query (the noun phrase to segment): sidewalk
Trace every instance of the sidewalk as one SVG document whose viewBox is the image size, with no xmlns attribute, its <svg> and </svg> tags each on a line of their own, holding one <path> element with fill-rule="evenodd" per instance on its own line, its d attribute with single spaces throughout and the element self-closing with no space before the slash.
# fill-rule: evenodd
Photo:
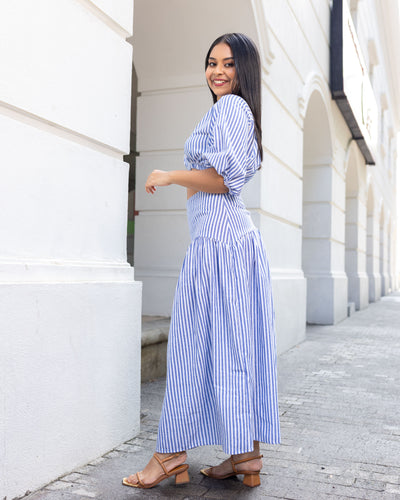
<svg viewBox="0 0 400 500">
<path fill-rule="evenodd" d="M 137 498 L 160 499 L 164 498 L 181 499 L 277 499 L 332 500 L 353 498 L 377 500 L 382 499 L 400 499 L 400 292 L 386 297 L 335 326 L 312 326 L 307 331 L 307 340 L 279 357 L 279 377 L 281 426 L 283 442 L 280 446 L 263 445 L 264 464 L 260 487 L 252 489 L 242 486 L 241 477 L 218 481 L 203 477 L 199 472 L 202 467 L 216 464 L 226 457 L 217 447 L 206 447 L 188 451 L 191 480 L 189 484 L 176 487 L 172 478 L 149 490 L 139 490 L 122 486 L 121 478 L 144 467 L 154 450 L 157 427 L 165 384 L 163 379 L 142 384 L 142 431 L 138 436 L 94 462 L 54 482 L 25 498 L 31 500 L 71 500 L 95 498 L 101 500 L 125 500 Z"/>
</svg>

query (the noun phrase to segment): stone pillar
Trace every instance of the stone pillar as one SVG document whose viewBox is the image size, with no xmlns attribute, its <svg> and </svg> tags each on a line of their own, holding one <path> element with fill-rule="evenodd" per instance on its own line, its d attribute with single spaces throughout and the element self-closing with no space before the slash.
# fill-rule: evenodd
<svg viewBox="0 0 400 500">
<path fill-rule="evenodd" d="M 388 264 L 388 244 L 387 229 L 387 225 L 381 216 L 380 231 L 380 265 L 381 287 L 381 296 L 385 296 L 388 292 L 389 287 Z"/>
<path fill-rule="evenodd" d="M 126 261 L 128 166 L 121 159 L 129 150 L 130 106 L 132 51 L 125 38 L 132 32 L 133 0 L 83 2 L 67 0 L 14 1 L 0 4 L 0 30 L 6 43 L 0 43 L 1 82 L 0 87 L 0 214 L 1 245 L 0 250 L 0 455 L 1 497 L 13 498 L 34 490 L 75 468 L 96 458 L 138 432 L 140 412 L 140 334 L 141 284 L 134 280 L 133 270 Z"/>
<path fill-rule="evenodd" d="M 336 199 L 340 199 L 340 190 L 344 190 L 343 178 L 331 164 L 313 165 L 304 165 L 303 176 L 303 251 L 302 260 L 304 273 L 307 279 L 307 322 L 318 324 L 334 324 L 347 316 L 347 278 L 344 272 L 343 248 L 344 244 L 344 209 L 337 203 L 332 203 L 333 192 Z"/>
<path fill-rule="evenodd" d="M 367 271 L 369 283 L 369 302 L 374 302 L 380 299 L 381 293 L 381 278 L 379 270 L 379 220 L 376 211 L 367 215 Z"/>
<path fill-rule="evenodd" d="M 384 226 L 384 246 L 383 257 L 384 255 L 383 262 L 383 286 L 382 293 L 383 291 L 385 296 L 389 293 L 390 289 L 390 238 L 389 234 L 390 226 L 390 221 Z"/>
<path fill-rule="evenodd" d="M 366 218 L 366 206 L 364 201 L 361 197 L 360 193 L 346 197 L 346 247 L 345 260 L 346 272 L 348 279 L 348 302 L 354 302 L 357 311 L 368 306 L 368 286 L 368 276 L 366 272 Z"/>
</svg>

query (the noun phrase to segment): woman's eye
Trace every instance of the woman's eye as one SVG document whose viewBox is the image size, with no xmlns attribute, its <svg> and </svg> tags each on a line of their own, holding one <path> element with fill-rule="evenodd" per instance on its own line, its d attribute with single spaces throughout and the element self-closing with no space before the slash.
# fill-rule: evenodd
<svg viewBox="0 0 400 500">
<path fill-rule="evenodd" d="M 234 63 L 228 63 L 224 66 L 229 67 L 234 67 Z"/>
<path fill-rule="evenodd" d="M 208 65 L 211 67 L 214 67 L 215 65 L 215 63 L 210 61 L 209 61 Z"/>
</svg>

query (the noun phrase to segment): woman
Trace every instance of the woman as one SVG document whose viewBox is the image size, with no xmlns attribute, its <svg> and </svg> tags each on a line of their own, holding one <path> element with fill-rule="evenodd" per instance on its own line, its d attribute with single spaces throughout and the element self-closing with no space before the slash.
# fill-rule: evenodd
<svg viewBox="0 0 400 500">
<path fill-rule="evenodd" d="M 146 192 L 153 194 L 158 186 L 179 185 L 187 188 L 188 198 L 187 210 L 192 240 L 187 252 L 177 286 L 171 320 L 168 348 L 167 387 L 159 426 L 156 452 L 144 470 L 122 480 L 125 485 L 148 489 L 168 477 L 175 476 L 176 483 L 189 482 L 186 450 L 197 446 L 219 444 L 231 457 L 219 465 L 201 471 L 205 476 L 220 479 L 244 473 L 244 484 L 255 486 L 260 484 L 259 473 L 262 467 L 258 442 L 279 443 L 280 439 L 276 379 L 276 352 L 269 270 L 260 234 L 253 224 L 240 196 L 243 185 L 253 177 L 262 160 L 261 130 L 261 83 L 259 55 L 253 42 L 243 34 L 233 33 L 221 36 L 211 45 L 206 58 L 206 79 L 213 97 L 214 104 L 185 143 L 185 170 L 152 172 L 146 181 Z"/>
</svg>

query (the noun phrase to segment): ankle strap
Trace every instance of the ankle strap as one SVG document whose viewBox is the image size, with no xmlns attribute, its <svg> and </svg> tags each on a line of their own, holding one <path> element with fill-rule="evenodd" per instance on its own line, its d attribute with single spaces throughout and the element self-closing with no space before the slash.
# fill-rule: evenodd
<svg viewBox="0 0 400 500">
<path fill-rule="evenodd" d="M 168 473 L 164 463 L 172 459 L 176 458 L 180 456 L 186 452 L 178 452 L 167 456 L 162 459 L 161 459 L 155 452 L 153 456 L 162 468 L 164 472 L 164 473 L 168 475 Z"/>
<path fill-rule="evenodd" d="M 241 459 L 236 461 L 234 461 L 232 454 L 230 458 L 232 467 L 234 473 L 238 473 L 235 466 L 239 464 L 251 461 L 256 459 L 260 459 L 263 458 L 263 455 Z"/>
</svg>

